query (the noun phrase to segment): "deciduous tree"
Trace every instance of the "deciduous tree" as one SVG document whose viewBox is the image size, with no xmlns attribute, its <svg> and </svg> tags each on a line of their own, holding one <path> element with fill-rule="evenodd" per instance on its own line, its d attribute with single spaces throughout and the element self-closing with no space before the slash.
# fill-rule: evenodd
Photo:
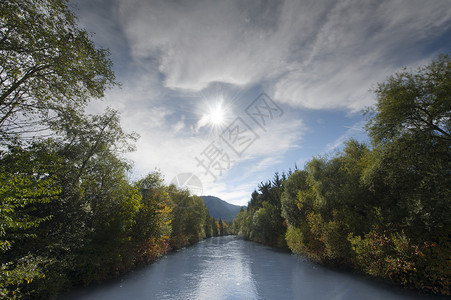
<svg viewBox="0 0 451 300">
<path fill-rule="evenodd" d="M 34 132 L 48 126 L 47 121 L 66 116 L 71 112 L 78 112 L 82 111 L 90 99 L 102 97 L 106 88 L 116 83 L 108 50 L 96 48 L 89 35 L 86 31 L 78 27 L 76 18 L 67 6 L 67 0 L 5 0 L 0 2 L 0 138 L 5 141 L 14 137 L 21 133 Z"/>
</svg>

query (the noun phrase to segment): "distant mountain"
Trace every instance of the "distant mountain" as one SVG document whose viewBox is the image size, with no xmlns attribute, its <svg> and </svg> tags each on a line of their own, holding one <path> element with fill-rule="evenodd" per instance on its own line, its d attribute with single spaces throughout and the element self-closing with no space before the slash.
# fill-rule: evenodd
<svg viewBox="0 0 451 300">
<path fill-rule="evenodd" d="M 214 217 L 216 219 L 221 219 L 228 222 L 232 222 L 233 220 L 238 214 L 240 212 L 241 206 L 234 205 L 227 202 L 217 197 L 211 196 L 201 196 L 203 199 L 205 204 L 209 211 L 210 216 Z"/>
</svg>

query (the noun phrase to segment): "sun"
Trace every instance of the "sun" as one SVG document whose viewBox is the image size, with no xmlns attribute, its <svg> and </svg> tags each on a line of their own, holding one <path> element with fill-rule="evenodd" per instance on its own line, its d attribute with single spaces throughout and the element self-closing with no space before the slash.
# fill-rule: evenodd
<svg viewBox="0 0 451 300">
<path fill-rule="evenodd" d="M 225 113 L 223 108 L 222 107 L 221 103 L 218 103 L 216 106 L 211 108 L 209 113 L 208 116 L 208 120 L 211 125 L 215 126 L 219 126 L 223 124 L 225 120 Z"/>
<path fill-rule="evenodd" d="M 230 120 L 231 116 L 231 105 L 226 101 L 222 95 L 203 95 L 204 101 L 200 103 L 199 111 L 198 115 L 200 116 L 194 128 L 195 132 L 199 133 L 202 128 L 210 133 L 208 135 L 219 135 L 223 131 L 227 124 Z"/>
</svg>

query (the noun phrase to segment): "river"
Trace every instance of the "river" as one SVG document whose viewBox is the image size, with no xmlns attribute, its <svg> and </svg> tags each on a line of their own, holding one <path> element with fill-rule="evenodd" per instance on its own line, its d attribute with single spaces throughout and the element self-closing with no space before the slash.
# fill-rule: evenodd
<svg viewBox="0 0 451 300">
<path fill-rule="evenodd" d="M 141 299 L 286 299 L 381 299 L 385 300 L 398 299 L 437 299 L 436 297 L 420 295 L 404 289 L 374 282 L 357 275 L 324 268 L 299 257 L 265 246 L 240 239 L 234 236 L 225 236 L 206 239 L 195 245 L 171 253 L 154 263 L 139 269 L 119 279 L 96 286 L 72 292 L 60 299 L 106 299 L 110 300 Z"/>
</svg>

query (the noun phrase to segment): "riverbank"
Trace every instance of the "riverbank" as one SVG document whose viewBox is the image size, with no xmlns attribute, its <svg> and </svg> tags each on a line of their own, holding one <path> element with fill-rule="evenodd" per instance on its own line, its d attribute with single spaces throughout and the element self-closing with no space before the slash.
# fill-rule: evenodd
<svg viewBox="0 0 451 300">
<path fill-rule="evenodd" d="M 140 268 L 125 276 L 102 284 L 75 291 L 59 299 L 95 300 L 134 299 L 306 299 L 359 299 L 380 300 L 409 299 L 416 300 L 441 298 L 428 295 L 418 295 L 414 292 L 365 279 L 357 275 L 322 267 L 303 258 L 234 236 L 224 236 L 205 239 L 191 246 L 169 253 L 154 263 Z"/>
</svg>

